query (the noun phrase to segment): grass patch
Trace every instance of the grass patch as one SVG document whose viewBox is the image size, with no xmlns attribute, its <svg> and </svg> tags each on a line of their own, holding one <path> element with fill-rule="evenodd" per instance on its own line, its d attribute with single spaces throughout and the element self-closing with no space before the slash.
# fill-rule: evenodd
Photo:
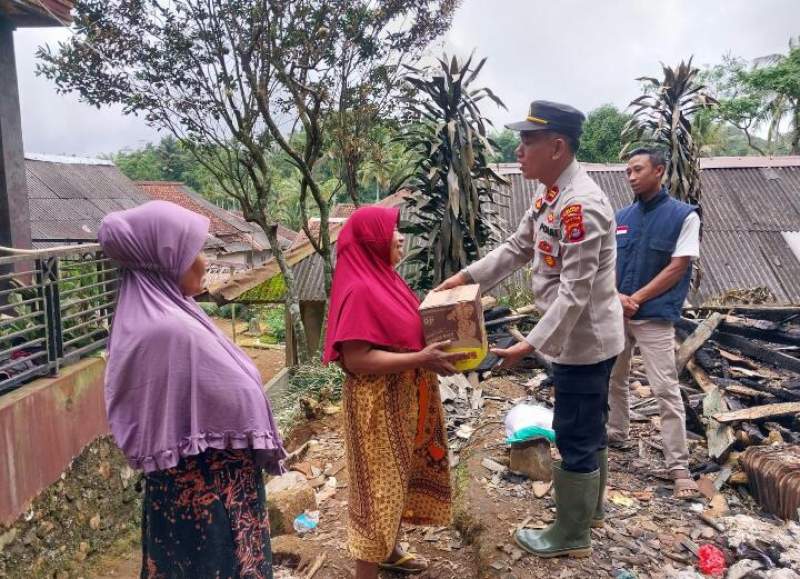
<svg viewBox="0 0 800 579">
<path fill-rule="evenodd" d="M 288 439 L 291 428 L 299 421 L 301 412 L 299 404 L 300 399 L 306 397 L 316 400 L 335 402 L 341 399 L 345 373 L 335 364 L 325 366 L 318 361 L 302 365 L 290 370 L 289 385 L 285 392 L 279 399 L 274 401 L 273 408 L 274 415 L 284 437 Z"/>
</svg>

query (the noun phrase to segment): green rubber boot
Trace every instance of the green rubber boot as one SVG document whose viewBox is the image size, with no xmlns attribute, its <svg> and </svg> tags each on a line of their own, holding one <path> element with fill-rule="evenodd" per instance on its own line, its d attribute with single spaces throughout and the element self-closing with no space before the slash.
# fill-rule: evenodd
<svg viewBox="0 0 800 579">
<path fill-rule="evenodd" d="M 515 533 L 515 542 L 526 551 L 544 558 L 563 556 L 584 557 L 591 555 L 591 523 L 598 503 L 599 481 L 600 474 L 599 469 L 590 473 L 577 473 L 562 470 L 560 464 L 555 464 L 553 469 L 556 509 L 556 521 L 544 530 L 521 529 Z"/>
<path fill-rule="evenodd" d="M 597 452 L 599 468 L 599 488 L 597 505 L 593 517 L 591 524 L 592 528 L 604 528 L 606 490 L 608 467 L 608 449 L 605 448 Z"/>
</svg>

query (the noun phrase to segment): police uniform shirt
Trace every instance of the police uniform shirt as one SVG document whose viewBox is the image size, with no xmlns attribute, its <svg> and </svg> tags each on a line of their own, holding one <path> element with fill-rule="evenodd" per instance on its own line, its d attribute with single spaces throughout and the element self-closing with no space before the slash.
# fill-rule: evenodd
<svg viewBox="0 0 800 579">
<path fill-rule="evenodd" d="M 559 364 L 589 365 L 608 359 L 620 353 L 624 346 L 623 311 L 616 289 L 616 248 L 614 212 L 605 194 L 574 160 L 558 179 L 554 187 L 538 194 L 513 235 L 483 258 L 466 268 L 465 272 L 486 291 L 532 260 L 535 304 L 543 316 L 525 340 L 537 350 Z"/>
</svg>

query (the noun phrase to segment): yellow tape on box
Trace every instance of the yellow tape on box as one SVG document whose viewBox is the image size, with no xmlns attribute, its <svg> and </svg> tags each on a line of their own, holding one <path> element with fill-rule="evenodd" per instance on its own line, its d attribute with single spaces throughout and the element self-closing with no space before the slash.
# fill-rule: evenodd
<svg viewBox="0 0 800 579">
<path fill-rule="evenodd" d="M 488 353 L 488 343 L 480 297 L 480 287 L 476 283 L 438 292 L 430 292 L 419 307 L 427 344 L 446 341 L 450 341 L 451 345 L 446 351 L 453 352 L 467 352 L 471 356 L 454 364 L 459 371 L 464 372 L 477 368 Z"/>
</svg>

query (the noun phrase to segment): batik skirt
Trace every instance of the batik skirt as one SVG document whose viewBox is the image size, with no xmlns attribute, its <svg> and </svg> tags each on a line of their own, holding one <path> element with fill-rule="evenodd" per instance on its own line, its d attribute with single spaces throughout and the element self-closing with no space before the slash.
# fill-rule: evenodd
<svg viewBox="0 0 800 579">
<path fill-rule="evenodd" d="M 349 376 L 344 387 L 344 434 L 349 475 L 348 522 L 348 547 L 353 558 L 371 562 L 383 562 L 395 547 L 401 522 L 417 525 L 445 526 L 450 524 L 452 500 L 447 438 L 437 376 L 425 370 L 412 370 L 385 376 Z"/>
<path fill-rule="evenodd" d="M 200 455 L 184 458 L 176 467 L 147 475 L 144 479 L 145 489 L 142 526 L 143 560 L 141 574 L 142 579 L 168 578 L 217 579 L 239 578 L 272 579 L 272 560 L 267 509 L 261 469 L 254 464 L 251 450 L 216 450 L 210 449 Z"/>
</svg>

